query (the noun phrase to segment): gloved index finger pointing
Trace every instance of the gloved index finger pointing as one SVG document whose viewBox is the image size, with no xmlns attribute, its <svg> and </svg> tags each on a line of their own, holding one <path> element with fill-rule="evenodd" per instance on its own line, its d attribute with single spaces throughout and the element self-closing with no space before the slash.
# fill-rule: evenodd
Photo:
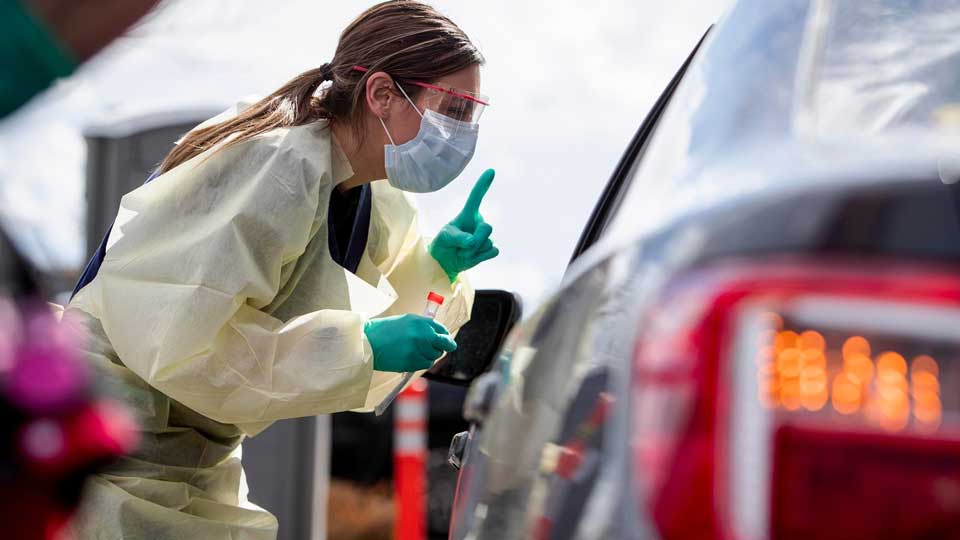
<svg viewBox="0 0 960 540">
<path fill-rule="evenodd" d="M 495 174 L 494 169 L 487 169 L 480 177 L 471 192 L 462 213 L 472 215 L 478 213 L 482 201 L 492 184 Z"/>
</svg>

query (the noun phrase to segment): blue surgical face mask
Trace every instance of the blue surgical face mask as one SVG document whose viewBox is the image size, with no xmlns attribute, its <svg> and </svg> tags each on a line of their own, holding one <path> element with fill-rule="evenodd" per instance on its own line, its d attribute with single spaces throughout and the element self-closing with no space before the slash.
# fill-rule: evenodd
<svg viewBox="0 0 960 540">
<path fill-rule="evenodd" d="M 380 120 L 392 144 L 385 146 L 385 165 L 389 183 L 398 189 L 409 192 L 422 193 L 438 191 L 450 183 L 462 172 L 473 156 L 478 138 L 479 125 L 475 123 L 469 123 L 453 119 L 430 110 L 421 113 L 405 93 L 404 95 L 421 117 L 421 124 L 417 135 L 409 141 L 400 145 L 395 144 L 382 119 Z"/>
</svg>

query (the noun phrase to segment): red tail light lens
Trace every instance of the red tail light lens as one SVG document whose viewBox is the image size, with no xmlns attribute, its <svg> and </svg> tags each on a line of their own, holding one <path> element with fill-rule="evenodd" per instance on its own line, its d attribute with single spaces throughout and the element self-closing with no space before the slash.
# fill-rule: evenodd
<svg viewBox="0 0 960 540">
<path fill-rule="evenodd" d="M 634 446 L 641 494 L 658 530 L 665 539 L 840 538 L 867 537 L 878 531 L 875 520 L 864 520 L 866 508 L 856 496 L 845 502 L 848 512 L 831 495 L 816 496 L 817 490 L 836 491 L 830 479 L 813 482 L 820 463 L 847 463 L 856 485 L 887 488 L 869 498 L 872 512 L 892 503 L 916 507 L 907 515 L 924 517 L 884 525 L 909 537 L 943 530 L 942 523 L 960 520 L 960 435 L 960 387 L 960 276 L 913 267 L 794 263 L 725 265 L 688 274 L 667 288 L 658 306 L 641 327 L 634 368 Z M 872 452 L 893 452 L 903 460 L 871 461 L 865 456 Z M 940 467 L 910 465 L 915 460 L 941 463 Z M 910 502 L 900 501 L 900 493 L 914 494 Z M 957 491 L 956 506 L 948 494 Z"/>
</svg>

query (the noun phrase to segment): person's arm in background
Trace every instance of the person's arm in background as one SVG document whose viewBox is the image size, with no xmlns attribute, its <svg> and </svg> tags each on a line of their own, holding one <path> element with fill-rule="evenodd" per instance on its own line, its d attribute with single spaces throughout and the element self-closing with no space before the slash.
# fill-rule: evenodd
<svg viewBox="0 0 960 540">
<path fill-rule="evenodd" d="M 158 4 L 160 0 L 24 0 L 26 7 L 52 31 L 62 45 L 66 47 L 78 62 L 85 61 L 116 38 Z"/>
<path fill-rule="evenodd" d="M 58 78 L 65 77 L 74 71 L 78 65 L 89 58 L 116 38 L 157 4 L 157 0 L 0 0 L 0 65 L 5 67 L 0 73 L 0 119 L 14 111 Z"/>
</svg>

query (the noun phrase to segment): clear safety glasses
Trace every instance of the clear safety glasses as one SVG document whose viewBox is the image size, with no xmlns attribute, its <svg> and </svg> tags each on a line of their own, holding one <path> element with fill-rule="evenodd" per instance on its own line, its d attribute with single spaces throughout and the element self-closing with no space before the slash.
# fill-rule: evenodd
<svg viewBox="0 0 960 540">
<path fill-rule="evenodd" d="M 423 96 L 420 100 L 420 104 L 425 110 L 429 110 L 453 120 L 474 124 L 478 123 L 483 112 L 489 104 L 489 99 L 484 95 L 452 87 L 419 82 L 402 79 L 403 83 L 423 88 Z M 365 73 L 369 69 L 359 66 L 354 66 L 353 69 Z"/>
<path fill-rule="evenodd" d="M 489 102 L 488 98 L 481 94 L 453 88 L 405 80 L 405 83 L 421 87 L 424 94 L 420 101 L 425 110 L 430 110 L 452 119 L 467 123 L 478 123 L 481 116 Z"/>
</svg>

